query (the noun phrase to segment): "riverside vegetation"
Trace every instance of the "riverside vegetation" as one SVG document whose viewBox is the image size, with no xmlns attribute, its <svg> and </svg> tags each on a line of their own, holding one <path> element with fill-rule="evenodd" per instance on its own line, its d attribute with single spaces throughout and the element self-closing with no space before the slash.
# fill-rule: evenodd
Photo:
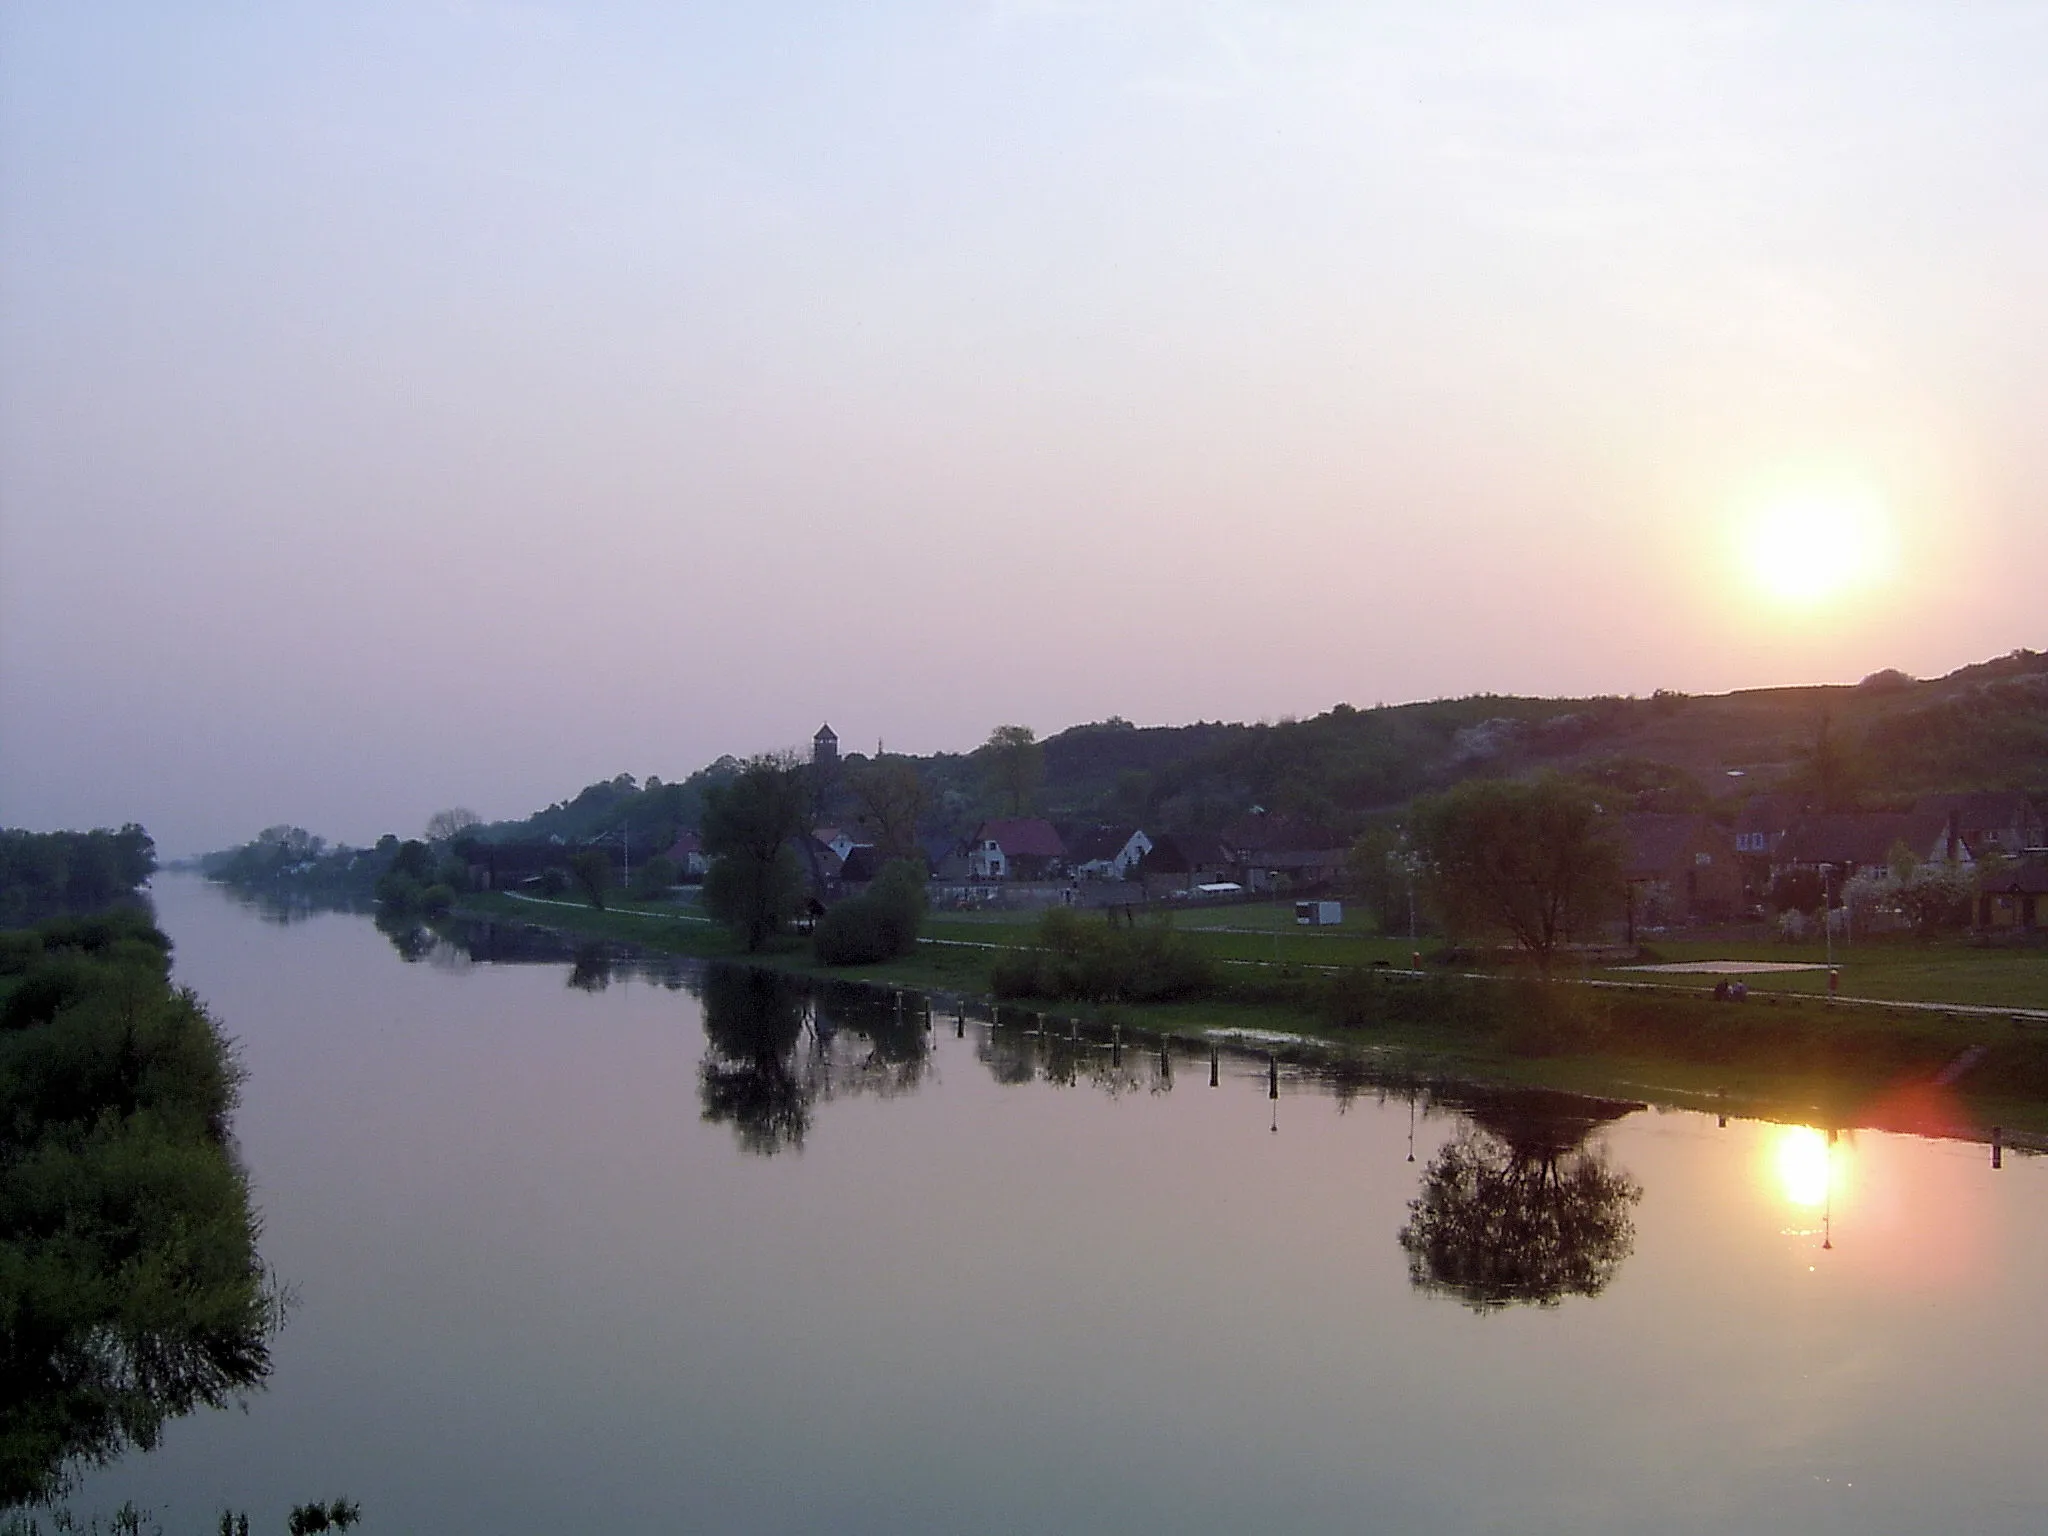
<svg viewBox="0 0 2048 1536">
<path fill-rule="evenodd" d="M 167 1421 L 202 1406 L 220 1407 L 262 1384 L 286 1300 L 257 1254 L 258 1222 L 229 1135 L 239 1076 L 221 1029 L 194 995 L 169 983 L 169 942 L 143 914 L 119 912 L 0 935 L 0 1306 L 0 1509 L 61 1498 L 77 1470 L 156 1443 Z"/>
<path fill-rule="evenodd" d="M 0 833 L 0 913 L 64 911 L 36 926 L 0 928 L 0 1536 L 36 1536 L 43 1530 L 133 1533 L 162 1530 L 149 1513 L 126 1504 L 106 1517 L 77 1515 L 66 1504 L 84 1470 L 159 1443 L 168 1422 L 204 1407 L 223 1407 L 258 1389 L 269 1375 L 271 1341 L 286 1317 L 288 1290 L 267 1271 L 256 1248 L 260 1225 L 230 1133 L 241 1077 L 231 1044 L 201 1000 L 171 982 L 171 942 L 156 926 L 141 887 L 156 866 L 152 841 L 140 826 L 115 832 Z M 351 1500 L 295 1505 L 284 1523 L 290 1533 L 353 1528 L 362 1512 Z M 249 1536 L 248 1513 L 221 1511 L 223 1536 Z"/>
</svg>

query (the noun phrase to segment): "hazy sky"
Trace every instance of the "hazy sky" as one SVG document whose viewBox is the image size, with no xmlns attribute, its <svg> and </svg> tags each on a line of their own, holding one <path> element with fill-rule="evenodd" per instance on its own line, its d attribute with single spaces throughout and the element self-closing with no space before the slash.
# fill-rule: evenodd
<svg viewBox="0 0 2048 1536">
<path fill-rule="evenodd" d="M 965 748 L 998 723 L 1256 718 L 1475 691 L 1581 693 L 1851 680 L 1884 665 L 1928 674 L 2048 639 L 2048 6 L 969 4 L 958 5 L 136 4 L 0 3 L 0 822 L 44 827 L 145 820 L 169 853 L 234 842 L 279 819 L 359 842 L 455 803 L 515 816 L 617 771 L 680 777 L 713 756 L 797 743 L 828 718 L 850 747 Z"/>
</svg>

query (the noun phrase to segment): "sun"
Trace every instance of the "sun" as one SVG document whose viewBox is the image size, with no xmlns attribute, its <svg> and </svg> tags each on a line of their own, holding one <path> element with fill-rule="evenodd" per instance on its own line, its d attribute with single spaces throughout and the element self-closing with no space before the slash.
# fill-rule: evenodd
<svg viewBox="0 0 2048 1536">
<path fill-rule="evenodd" d="M 1747 579 L 1763 594 L 1787 608 L 1812 608 L 1886 584 L 1895 573 L 1897 561 L 1896 536 L 1883 503 L 1865 492 L 1825 491 L 1787 494 L 1759 502 L 1740 526 L 1740 560 Z"/>
</svg>

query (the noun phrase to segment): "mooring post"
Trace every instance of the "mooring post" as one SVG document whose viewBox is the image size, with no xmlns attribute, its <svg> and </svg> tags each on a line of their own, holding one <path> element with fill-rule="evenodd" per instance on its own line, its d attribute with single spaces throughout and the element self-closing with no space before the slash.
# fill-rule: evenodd
<svg viewBox="0 0 2048 1536">
<path fill-rule="evenodd" d="M 1218 1087 L 1219 1056 L 1217 1046 L 1212 1042 L 1210 1053 L 1209 1070 L 1209 1085 L 1213 1088 Z"/>
<path fill-rule="evenodd" d="M 1991 1129 L 1991 1165 L 1994 1170 L 2002 1169 L 2002 1127 L 1994 1125 Z"/>
<path fill-rule="evenodd" d="M 1112 1024 L 1112 1067 L 1121 1067 L 1122 1049 L 1121 1028 L 1120 1024 Z"/>
<path fill-rule="evenodd" d="M 1278 1091 L 1277 1056 L 1269 1052 L 1269 1098 L 1276 1101 L 1279 1096 Z"/>
</svg>

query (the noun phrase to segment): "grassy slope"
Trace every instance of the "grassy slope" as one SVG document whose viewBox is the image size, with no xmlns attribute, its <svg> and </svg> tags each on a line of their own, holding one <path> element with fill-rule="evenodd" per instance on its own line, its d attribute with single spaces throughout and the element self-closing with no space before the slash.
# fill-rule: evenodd
<svg viewBox="0 0 2048 1536">
<path fill-rule="evenodd" d="M 1215 957 L 1263 962 L 1231 971 L 1234 977 L 1270 981 L 1275 1001 L 1229 999 L 1113 1008 L 1045 1004 L 1049 1016 L 1189 1036 L 1232 1031 L 1271 1032 L 1364 1051 L 1391 1070 L 1542 1085 L 1820 1121 L 1962 1131 L 1991 1124 L 2048 1134 L 2048 1030 L 1998 1019 L 1834 1005 L 1796 994 L 1825 985 L 1817 974 L 1776 979 L 1744 1008 L 1714 1004 L 1697 994 L 1712 984 L 1627 993 L 1574 988 L 1550 990 L 1561 1008 L 1508 980 L 1388 981 L 1386 1018 L 1366 1029 L 1344 1030 L 1326 1024 L 1310 1005 L 1301 963 L 1364 965 L 1377 958 L 1406 959 L 1406 944 L 1356 933 L 1288 933 L 1272 918 L 1267 932 L 1215 932 L 1257 926 L 1259 908 L 1233 908 L 1188 920 L 1189 936 Z M 759 955 L 743 957 L 721 929 L 670 905 L 627 903 L 609 912 L 482 894 L 464 900 L 466 914 L 522 920 L 667 951 L 903 986 L 968 1000 L 983 1015 L 992 947 L 1029 941 L 1031 924 L 1011 916 L 936 916 L 915 956 L 883 965 L 828 971 L 813 962 L 807 944 L 789 939 Z M 1972 986 L 2009 1003 L 2016 988 L 2039 986 L 2048 957 L 2023 952 L 1963 951 L 1892 951 L 1889 964 L 1845 971 L 1873 997 L 1939 989 L 1938 1001 L 1967 1001 L 1956 993 Z M 1944 1065 L 1972 1046 L 1990 1053 L 1935 1110 L 1899 1085 L 1926 1084 Z M 1003 1014 L 1024 1023 L 1036 1019 L 1039 1005 L 1012 1004 Z M 1521 1013 L 1541 1014 L 1548 1007 L 1557 1020 L 1524 1028 Z M 1773 944 L 1756 957 L 1786 959 L 1797 951 Z M 1277 937 L 1283 964 L 1271 964 Z"/>
</svg>

